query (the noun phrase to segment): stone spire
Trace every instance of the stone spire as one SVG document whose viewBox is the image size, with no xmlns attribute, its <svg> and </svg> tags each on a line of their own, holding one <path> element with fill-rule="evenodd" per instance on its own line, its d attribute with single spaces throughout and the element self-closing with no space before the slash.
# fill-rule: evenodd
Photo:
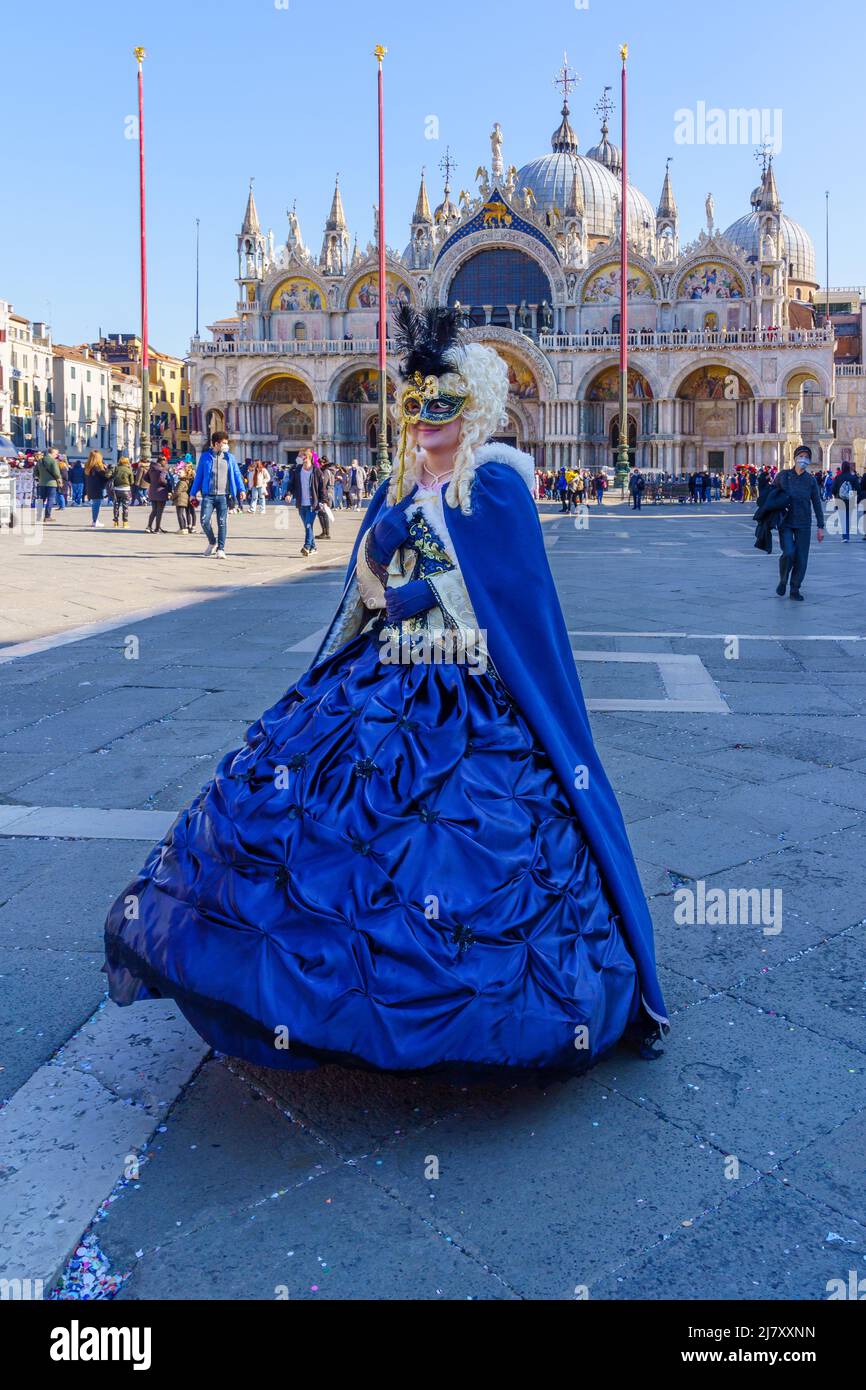
<svg viewBox="0 0 866 1390">
<path fill-rule="evenodd" d="M 325 225 L 320 264 L 326 274 L 340 275 L 345 273 L 349 266 L 349 232 L 342 201 L 338 174 L 336 178 L 335 187 L 330 213 Z"/>
<path fill-rule="evenodd" d="M 670 170 L 671 158 L 667 159 L 664 180 L 656 215 L 656 251 L 658 259 L 671 264 L 679 254 L 678 221 L 678 210 L 673 191 Z"/>
<path fill-rule="evenodd" d="M 242 229 L 242 235 L 258 235 L 261 231 L 253 190 L 254 179 L 250 177 L 249 191 Z"/>
<path fill-rule="evenodd" d="M 336 178 L 330 214 L 326 224 L 326 230 L 335 231 L 345 230 L 347 225 L 339 183 L 339 173 Z"/>
<path fill-rule="evenodd" d="M 257 297 L 256 284 L 264 278 L 270 262 L 268 243 L 261 229 L 253 192 L 253 181 L 251 177 L 247 203 L 242 229 L 237 238 L 238 264 L 238 281 L 241 286 L 241 298 L 246 302 L 255 302 Z"/>
<path fill-rule="evenodd" d="M 583 195 L 583 187 L 576 165 L 576 160 L 572 160 L 572 176 L 566 203 L 566 219 L 575 219 L 581 217 L 585 211 Z"/>
<path fill-rule="evenodd" d="M 772 155 L 768 159 L 766 172 L 764 176 L 760 210 L 779 214 L 782 205 L 775 178 Z"/>
<path fill-rule="evenodd" d="M 679 215 L 673 192 L 670 174 L 670 159 L 668 159 L 660 198 L 657 210 L 657 217 L 661 219 L 674 219 Z"/>
<path fill-rule="evenodd" d="M 293 203 L 292 209 L 287 214 L 289 225 L 289 230 L 286 243 L 289 251 L 295 253 L 300 260 L 310 260 L 310 253 L 304 242 L 299 221 L 296 210 L 296 203 Z"/>
<path fill-rule="evenodd" d="M 413 221 L 413 226 L 422 225 L 432 225 L 433 219 L 426 187 L 425 172 L 422 168 L 421 181 Z"/>
</svg>

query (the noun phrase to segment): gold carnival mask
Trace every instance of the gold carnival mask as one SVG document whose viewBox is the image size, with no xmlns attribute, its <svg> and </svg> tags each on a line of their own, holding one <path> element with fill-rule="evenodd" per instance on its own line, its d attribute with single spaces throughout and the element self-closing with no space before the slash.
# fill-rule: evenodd
<svg viewBox="0 0 866 1390">
<path fill-rule="evenodd" d="M 425 378 L 418 372 L 411 379 L 411 386 L 403 395 L 401 403 L 402 418 L 406 425 L 412 426 L 421 423 L 430 426 L 441 426 L 451 423 L 462 415 L 468 402 L 468 395 L 459 396 L 440 392 L 440 379 L 432 374 Z"/>
</svg>

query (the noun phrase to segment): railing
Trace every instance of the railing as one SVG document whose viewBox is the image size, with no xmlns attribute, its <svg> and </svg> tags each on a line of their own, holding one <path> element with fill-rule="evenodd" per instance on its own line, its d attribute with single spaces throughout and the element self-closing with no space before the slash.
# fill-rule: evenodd
<svg viewBox="0 0 866 1390">
<path fill-rule="evenodd" d="M 679 350 L 683 348 L 713 348 L 730 350 L 739 347 L 819 347 L 833 344 L 834 336 L 832 328 L 810 329 L 747 329 L 728 332 L 714 332 L 685 330 L 629 332 L 628 346 L 635 351 Z M 209 342 L 192 339 L 190 352 L 192 356 L 248 355 L 307 356 L 377 355 L 378 339 L 311 339 L 299 341 L 253 340 L 244 339 Z M 613 351 L 619 348 L 620 334 L 589 332 L 580 334 L 541 334 L 538 340 L 542 350 Z M 387 344 L 389 354 L 395 352 L 395 344 L 390 339 Z"/>
<path fill-rule="evenodd" d="M 835 370 L 837 375 L 845 377 L 863 377 L 866 373 L 866 368 L 863 363 L 836 363 Z"/>
<path fill-rule="evenodd" d="M 685 347 L 719 348 L 730 349 L 740 346 L 777 348 L 782 347 L 817 347 L 831 344 L 834 340 L 833 329 L 829 327 L 818 329 L 744 329 L 727 332 L 710 332 L 702 330 L 673 330 L 665 332 L 635 330 L 628 334 L 628 346 L 634 350 L 678 350 Z M 578 334 L 542 334 L 538 340 L 542 349 L 592 351 L 619 349 L 620 334 L 601 331 Z"/>
<path fill-rule="evenodd" d="M 378 339 L 313 339 L 302 341 L 247 340 L 210 342 L 192 339 L 190 351 L 190 356 L 251 355 L 300 356 L 361 354 L 378 355 Z M 396 344 L 390 339 L 386 345 L 390 355 L 396 351 Z"/>
</svg>

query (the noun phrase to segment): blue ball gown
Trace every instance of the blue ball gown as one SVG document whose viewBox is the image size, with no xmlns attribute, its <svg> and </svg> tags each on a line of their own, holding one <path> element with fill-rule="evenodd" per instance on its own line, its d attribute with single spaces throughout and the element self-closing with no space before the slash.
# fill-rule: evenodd
<svg viewBox="0 0 866 1390">
<path fill-rule="evenodd" d="M 106 964 L 111 996 L 121 1006 L 152 997 L 172 997 L 205 1040 L 218 1050 L 269 1067 L 299 1070 L 327 1061 L 391 1071 L 583 1070 L 628 1033 L 643 1038 L 668 1026 L 653 963 L 651 926 L 619 811 L 596 755 L 544 550 L 536 509 L 520 473 L 522 457 L 495 445 L 477 461 L 471 514 L 450 508 L 439 490 L 417 496 L 408 537 L 387 583 L 427 578 L 439 602 L 429 613 L 394 628 L 382 612 L 384 576 L 366 554 L 369 528 L 385 506 L 384 486 L 369 509 L 336 618 L 314 665 L 248 732 L 244 747 L 231 753 L 112 908 L 106 925 Z M 501 527 L 507 516 L 520 561 L 503 551 Z M 490 575 L 507 571 L 520 588 L 509 595 Z"/>
</svg>

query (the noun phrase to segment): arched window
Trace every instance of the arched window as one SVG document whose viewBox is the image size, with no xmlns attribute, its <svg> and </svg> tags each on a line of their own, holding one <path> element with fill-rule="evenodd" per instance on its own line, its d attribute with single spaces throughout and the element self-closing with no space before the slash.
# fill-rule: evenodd
<svg viewBox="0 0 866 1390">
<path fill-rule="evenodd" d="M 293 337 L 296 342 L 303 342 L 307 340 L 307 326 L 302 322 L 299 321 L 295 323 L 293 330 Z"/>
<path fill-rule="evenodd" d="M 620 331 L 621 317 L 619 313 L 613 315 L 611 323 L 611 332 L 618 335 Z"/>
<path fill-rule="evenodd" d="M 508 305 L 540 305 L 546 300 L 552 304 L 554 296 L 547 276 L 539 264 L 523 251 L 510 248 L 494 248 L 476 253 L 460 267 L 450 285 L 448 301 L 451 306 L 458 302 L 475 306 L 492 305 L 495 311 L 504 309 Z"/>
</svg>

